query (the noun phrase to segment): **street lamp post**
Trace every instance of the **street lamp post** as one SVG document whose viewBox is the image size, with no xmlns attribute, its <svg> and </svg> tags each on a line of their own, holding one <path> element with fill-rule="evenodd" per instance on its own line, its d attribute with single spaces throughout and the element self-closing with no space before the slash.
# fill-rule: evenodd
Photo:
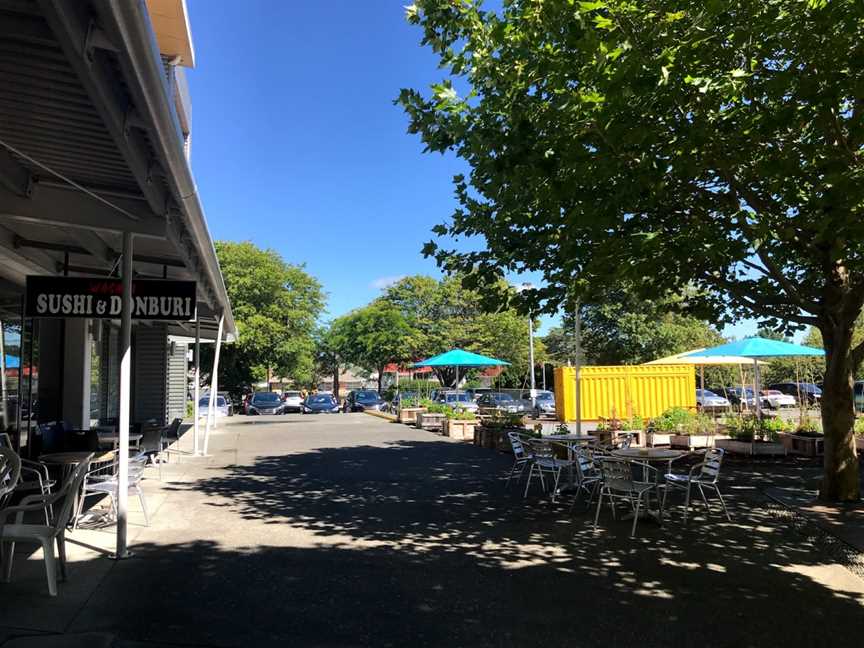
<svg viewBox="0 0 864 648">
<path fill-rule="evenodd" d="M 534 355 L 533 332 L 533 321 L 532 314 L 529 310 L 528 319 L 529 345 L 529 367 L 530 383 L 530 395 L 532 411 L 536 409 L 536 393 L 535 374 Z M 525 290 L 530 290 L 534 289 L 534 285 L 525 281 L 521 286 L 517 287 L 517 291 L 521 292 Z"/>
</svg>

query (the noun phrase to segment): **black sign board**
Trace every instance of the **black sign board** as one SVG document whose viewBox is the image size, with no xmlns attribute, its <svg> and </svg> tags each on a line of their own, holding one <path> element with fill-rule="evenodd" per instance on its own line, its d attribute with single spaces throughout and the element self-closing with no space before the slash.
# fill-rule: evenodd
<svg viewBox="0 0 864 648">
<path fill-rule="evenodd" d="M 25 317 L 42 318 L 77 318 L 120 319 L 123 286 L 122 279 L 38 276 L 28 276 L 26 283 Z M 132 280 L 132 318 L 140 320 L 158 320 L 189 321 L 196 317 L 196 281 L 148 280 Z"/>
</svg>

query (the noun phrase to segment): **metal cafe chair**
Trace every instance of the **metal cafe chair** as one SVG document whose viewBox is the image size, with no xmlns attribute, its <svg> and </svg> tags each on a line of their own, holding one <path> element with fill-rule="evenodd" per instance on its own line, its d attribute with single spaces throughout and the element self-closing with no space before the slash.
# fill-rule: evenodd
<svg viewBox="0 0 864 648">
<path fill-rule="evenodd" d="M 644 499 L 645 510 L 649 510 L 649 499 L 651 491 L 656 492 L 659 502 L 659 493 L 656 479 L 642 482 L 633 479 L 633 465 L 637 464 L 648 472 L 658 473 L 656 468 L 648 465 L 616 458 L 605 457 L 600 460 L 602 479 L 593 528 L 596 532 L 604 497 L 608 498 L 613 518 L 616 519 L 615 500 L 626 501 L 631 507 L 634 513 L 633 524 L 631 530 L 631 538 L 635 537 L 637 527 Z"/>
<path fill-rule="evenodd" d="M 556 446 L 565 447 L 552 441 L 540 439 L 527 439 L 525 442 L 533 458 L 530 464 L 530 469 L 523 497 L 527 497 L 532 479 L 536 473 L 544 493 L 546 489 L 546 482 L 544 478 L 544 473 L 548 474 L 553 480 L 552 487 L 552 501 L 555 502 L 561 475 L 564 469 L 570 469 L 573 465 L 573 461 L 566 459 L 561 459 L 556 456 L 555 450 Z"/>
<path fill-rule="evenodd" d="M 673 489 L 686 491 L 684 507 L 684 521 L 686 525 L 691 501 L 691 492 L 694 486 L 698 489 L 708 512 L 710 513 L 710 506 L 705 493 L 706 488 L 713 489 L 718 497 L 727 520 L 731 522 L 731 518 L 718 485 L 721 467 L 725 451 L 721 448 L 710 448 L 705 453 L 703 461 L 693 466 L 687 475 L 672 473 L 665 474 L 665 487 L 662 507 L 665 511 L 665 501 L 669 491 Z"/>
</svg>

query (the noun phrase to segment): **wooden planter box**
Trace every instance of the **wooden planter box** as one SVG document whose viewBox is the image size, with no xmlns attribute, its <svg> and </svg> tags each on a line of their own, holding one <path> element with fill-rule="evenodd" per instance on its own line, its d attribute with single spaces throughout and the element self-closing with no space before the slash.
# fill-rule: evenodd
<svg viewBox="0 0 864 648">
<path fill-rule="evenodd" d="M 652 432 L 647 435 L 648 439 L 647 440 L 649 446 L 652 447 L 662 445 L 670 445 L 671 435 L 666 432 Z"/>
<path fill-rule="evenodd" d="M 435 413 L 431 413 L 424 411 L 416 414 L 416 428 L 433 431 L 440 431 L 446 418 L 445 414 Z"/>
<path fill-rule="evenodd" d="M 788 453 L 811 457 L 824 456 L 824 436 L 805 436 L 792 433 L 784 433 L 780 435 L 781 442 Z"/>
<path fill-rule="evenodd" d="M 421 408 L 401 408 L 398 412 L 398 422 L 410 425 L 416 424 L 416 418 L 418 413 L 427 412 L 426 408 Z"/>
<path fill-rule="evenodd" d="M 511 431 L 522 433 L 527 431 L 523 428 L 488 428 L 481 425 L 475 425 L 474 430 L 474 444 L 482 447 L 512 454 L 512 448 L 507 433 Z"/>
<path fill-rule="evenodd" d="M 466 441 L 473 441 L 474 439 L 476 421 L 470 420 L 445 419 L 443 423 L 443 434 L 454 439 Z"/>
<path fill-rule="evenodd" d="M 768 442 L 764 442 L 758 441 L 754 443 L 732 439 L 716 439 L 715 443 L 715 447 L 723 449 L 728 452 L 736 454 L 772 456 L 782 455 L 786 455 L 786 450 L 782 443 Z"/>
<path fill-rule="evenodd" d="M 681 448 L 689 450 L 700 448 L 708 448 L 713 447 L 716 438 L 715 435 L 695 435 L 673 434 L 669 438 L 669 444 L 671 448 Z"/>
</svg>

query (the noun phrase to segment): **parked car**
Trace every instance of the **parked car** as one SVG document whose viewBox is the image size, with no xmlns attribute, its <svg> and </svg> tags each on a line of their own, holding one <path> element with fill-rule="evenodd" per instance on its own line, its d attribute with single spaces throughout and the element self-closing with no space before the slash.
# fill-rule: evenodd
<svg viewBox="0 0 864 648">
<path fill-rule="evenodd" d="M 533 409 L 535 416 L 548 415 L 556 416 L 556 405 L 554 392 L 546 390 L 535 390 L 535 405 Z M 526 391 L 521 394 L 522 400 L 530 404 L 531 400 L 530 391 Z"/>
<path fill-rule="evenodd" d="M 795 397 L 774 389 L 763 389 L 761 392 L 761 402 L 763 407 L 771 409 L 779 409 L 783 407 L 797 407 L 797 401 Z"/>
<path fill-rule="evenodd" d="M 333 395 L 328 393 L 309 394 L 303 402 L 301 412 L 305 414 L 332 413 L 339 413 L 341 410 L 337 401 Z"/>
<path fill-rule="evenodd" d="M 479 408 L 477 403 L 472 399 L 470 394 L 465 391 L 454 390 L 456 391 L 442 391 L 437 394 L 436 402 L 446 405 L 454 409 L 460 409 L 476 413 Z"/>
<path fill-rule="evenodd" d="M 855 411 L 859 413 L 864 413 L 864 381 L 855 381 L 853 388 L 853 398 Z"/>
<path fill-rule="evenodd" d="M 379 394 L 376 390 L 367 390 L 353 390 L 349 392 L 345 400 L 343 408 L 345 412 L 361 412 L 367 410 L 380 411 L 385 408 L 386 402 Z"/>
<path fill-rule="evenodd" d="M 697 408 L 706 411 L 720 411 L 725 410 L 731 407 L 730 400 L 710 390 L 704 389 L 696 389 L 696 402 Z"/>
<path fill-rule="evenodd" d="M 821 401 L 822 390 L 815 384 L 802 382 L 800 383 L 790 382 L 769 385 L 768 389 L 777 390 L 785 394 L 790 395 L 798 399 L 799 395 L 805 402 L 808 405 L 818 406 Z"/>
<path fill-rule="evenodd" d="M 283 395 L 283 412 L 301 412 L 302 410 L 303 399 L 300 391 L 286 391 Z"/>
<path fill-rule="evenodd" d="M 481 396 L 494 392 L 494 390 L 490 388 L 470 388 L 465 391 L 470 394 L 472 399 L 477 402 Z"/>
<path fill-rule="evenodd" d="M 247 414 L 252 415 L 266 415 L 279 414 L 283 413 L 283 404 L 279 394 L 274 392 L 256 392 L 249 398 L 247 409 Z"/>
<path fill-rule="evenodd" d="M 218 396 L 222 397 L 225 399 L 228 409 L 228 416 L 234 416 L 234 404 L 229 392 L 225 391 L 218 392 Z M 218 399 L 217 404 L 218 406 Z"/>
<path fill-rule="evenodd" d="M 228 403 L 226 398 L 220 394 L 218 394 L 215 403 L 214 409 L 216 417 L 226 417 L 231 416 Z M 206 394 L 199 398 L 198 406 L 199 408 L 199 416 L 206 416 L 207 410 L 209 408 L 210 394 Z"/>
<path fill-rule="evenodd" d="M 502 392 L 492 392 L 483 395 L 478 399 L 477 404 L 480 408 L 500 410 L 509 413 L 522 413 L 527 411 L 530 407 L 530 403 L 526 405 L 524 401 L 515 399 L 510 394 Z"/>
</svg>

